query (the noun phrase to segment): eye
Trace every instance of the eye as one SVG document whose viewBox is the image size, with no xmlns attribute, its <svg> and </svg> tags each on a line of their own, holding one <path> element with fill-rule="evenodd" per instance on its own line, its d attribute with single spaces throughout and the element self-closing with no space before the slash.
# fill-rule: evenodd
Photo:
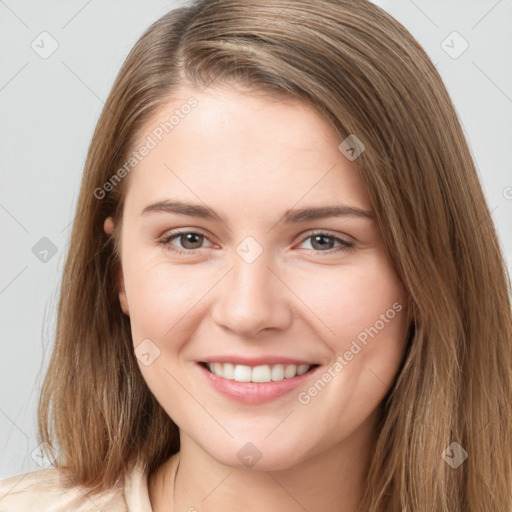
<svg viewBox="0 0 512 512">
<path fill-rule="evenodd" d="M 168 250 L 174 253 L 191 255 L 196 253 L 203 243 L 207 239 L 205 235 L 192 231 L 180 231 L 171 233 L 169 235 L 158 241 L 158 244 L 163 246 Z M 311 247 L 310 254 L 315 255 L 321 253 L 331 254 L 354 249 L 354 243 L 335 236 L 326 232 L 315 232 L 309 234 L 301 243 L 311 240 Z M 175 240 L 178 240 L 182 246 L 181 248 L 171 243 Z M 335 243 L 340 245 L 333 249 Z"/>
<path fill-rule="evenodd" d="M 354 243 L 335 236 L 329 233 L 323 232 L 314 232 L 316 233 L 311 233 L 304 239 L 302 243 L 311 240 L 310 244 L 313 249 L 309 252 L 315 255 L 319 253 L 326 253 L 326 255 L 354 249 Z M 338 247 L 333 249 L 333 244 L 339 243 Z"/>
<path fill-rule="evenodd" d="M 200 248 L 203 242 L 207 238 L 203 234 L 191 231 L 181 231 L 172 233 L 158 242 L 160 244 L 170 251 L 180 254 L 196 254 L 196 249 Z M 177 247 L 170 243 L 177 238 L 183 244 L 183 248 Z"/>
</svg>

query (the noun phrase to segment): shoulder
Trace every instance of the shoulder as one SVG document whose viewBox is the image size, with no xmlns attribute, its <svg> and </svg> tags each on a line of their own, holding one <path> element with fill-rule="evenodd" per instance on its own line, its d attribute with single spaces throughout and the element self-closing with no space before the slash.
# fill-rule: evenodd
<svg viewBox="0 0 512 512">
<path fill-rule="evenodd" d="M 36 510 L 43 510 L 49 512 L 85 512 L 102 510 L 104 512 L 130 512 L 134 510 L 142 512 L 151 512 L 147 489 L 147 481 L 140 465 L 135 465 L 128 475 L 125 482 L 100 493 L 92 494 L 80 486 L 68 487 L 62 473 L 58 468 L 45 469 L 17 475 L 0 481 L 0 512 L 24 512 Z"/>
</svg>

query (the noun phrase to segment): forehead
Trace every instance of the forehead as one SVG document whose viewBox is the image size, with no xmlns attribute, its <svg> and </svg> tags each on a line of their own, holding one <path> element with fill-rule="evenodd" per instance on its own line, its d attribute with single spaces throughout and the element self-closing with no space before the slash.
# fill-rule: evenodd
<svg viewBox="0 0 512 512">
<path fill-rule="evenodd" d="M 146 145 L 151 147 L 130 172 L 127 202 L 164 199 L 177 196 L 192 199 L 218 199 L 219 204 L 234 204 L 241 201 L 258 209 L 267 208 L 274 200 L 293 204 L 304 199 L 332 201 L 345 199 L 353 205 L 369 208 L 369 199 L 355 166 L 337 149 L 343 139 L 331 126 L 310 107 L 297 99 L 272 97 L 243 91 L 229 87 L 216 87 L 202 91 L 184 88 L 179 90 L 145 123 L 132 150 L 136 151 Z"/>
</svg>

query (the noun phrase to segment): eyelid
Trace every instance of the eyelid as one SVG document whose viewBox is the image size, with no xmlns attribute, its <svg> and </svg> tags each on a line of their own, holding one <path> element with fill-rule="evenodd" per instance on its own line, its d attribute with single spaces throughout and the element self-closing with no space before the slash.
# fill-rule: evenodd
<svg viewBox="0 0 512 512">
<path fill-rule="evenodd" d="M 325 236 L 334 239 L 340 246 L 323 251 L 311 249 L 302 249 L 311 253 L 327 256 L 354 249 L 356 244 L 356 239 L 345 234 L 338 234 L 329 230 L 320 228 L 308 230 L 300 235 L 299 245 L 305 242 L 314 236 Z M 173 246 L 172 242 L 180 237 L 180 235 L 193 233 L 204 237 L 208 242 L 212 243 L 208 235 L 204 233 L 200 228 L 178 228 L 165 233 L 157 240 L 157 245 L 162 245 L 167 248 L 170 252 L 182 254 L 195 255 L 198 251 L 211 247 L 202 247 L 195 249 L 183 249 Z"/>
<path fill-rule="evenodd" d="M 305 232 L 301 233 L 299 240 L 300 243 L 304 242 L 309 237 L 314 235 L 318 236 L 323 235 L 330 236 L 334 238 L 339 238 L 348 243 L 355 243 L 357 239 L 346 234 L 339 234 L 328 229 L 316 228 L 318 229 L 311 229 Z M 177 228 L 174 230 L 168 231 L 159 237 L 160 240 L 176 237 L 181 234 L 195 233 L 203 236 L 211 242 L 210 235 L 199 228 Z"/>
<path fill-rule="evenodd" d="M 192 233 L 203 236 L 207 240 L 214 245 L 214 243 L 210 239 L 210 235 L 200 229 L 196 228 L 176 228 L 175 230 L 167 231 L 158 239 L 160 242 L 172 239 L 178 239 L 179 235 Z M 200 249 L 190 250 L 186 251 L 192 253 L 196 251 Z"/>
<path fill-rule="evenodd" d="M 331 237 L 340 239 L 348 243 L 355 243 L 357 240 L 353 237 L 344 233 L 338 233 L 328 229 L 316 228 L 318 229 L 312 229 L 305 232 L 300 235 L 300 241 L 302 242 L 309 237 L 315 235 L 319 236 L 320 235 L 330 236 Z"/>
</svg>

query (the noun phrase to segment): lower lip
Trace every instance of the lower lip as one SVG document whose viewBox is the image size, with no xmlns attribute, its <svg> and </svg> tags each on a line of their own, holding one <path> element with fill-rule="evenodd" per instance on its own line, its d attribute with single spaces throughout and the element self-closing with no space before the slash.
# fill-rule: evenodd
<svg viewBox="0 0 512 512">
<path fill-rule="evenodd" d="M 273 381 L 264 383 L 240 382 L 220 377 L 211 372 L 201 364 L 197 363 L 197 365 L 209 384 L 220 393 L 231 398 L 244 403 L 257 404 L 271 401 L 290 392 L 302 384 L 320 369 L 320 365 L 299 376 L 279 381 Z"/>
</svg>

